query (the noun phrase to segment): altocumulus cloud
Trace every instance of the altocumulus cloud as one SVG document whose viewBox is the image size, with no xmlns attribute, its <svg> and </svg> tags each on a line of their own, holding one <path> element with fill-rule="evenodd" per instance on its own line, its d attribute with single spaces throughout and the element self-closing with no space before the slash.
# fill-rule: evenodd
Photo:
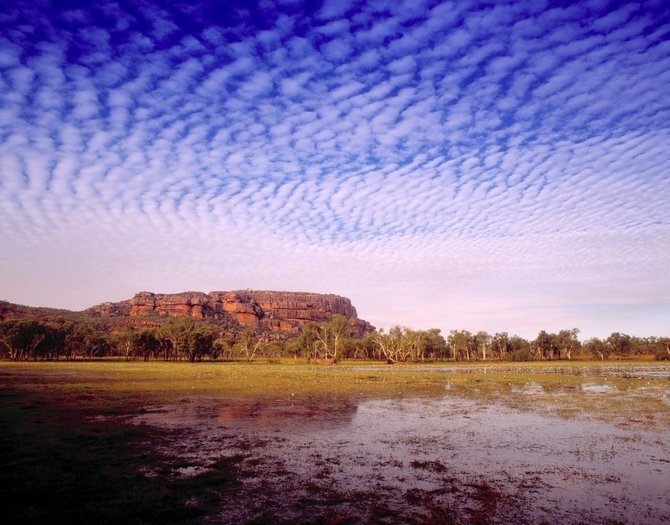
<svg viewBox="0 0 670 525">
<path fill-rule="evenodd" d="M 642 335 L 669 334 L 670 303 L 670 8 L 662 1 L 573 3 L 382 0 L 365 2 L 257 2 L 65 2 L 33 1 L 4 3 L 0 11 L 0 283 L 3 298 L 18 302 L 80 308 L 108 299 L 123 299 L 141 288 L 161 291 L 260 288 L 333 292 L 351 296 L 362 315 L 379 325 L 506 330 L 531 337 L 540 329 L 580 327 L 587 336 L 621 330 Z"/>
</svg>

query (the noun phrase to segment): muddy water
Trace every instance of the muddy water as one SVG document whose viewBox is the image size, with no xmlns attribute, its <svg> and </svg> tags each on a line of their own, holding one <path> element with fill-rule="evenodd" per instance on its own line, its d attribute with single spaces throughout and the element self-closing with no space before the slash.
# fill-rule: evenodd
<svg viewBox="0 0 670 525">
<path fill-rule="evenodd" d="M 653 411 L 669 411 L 670 385 L 667 376 L 655 377 L 638 370 L 645 383 L 607 382 L 606 375 L 583 373 L 564 390 L 555 387 L 550 398 L 541 382 L 516 381 L 507 374 L 498 391 L 490 385 L 486 396 L 454 387 L 446 373 L 442 394 L 398 397 L 396 393 L 367 396 L 317 394 L 273 397 L 192 397 L 172 406 L 155 407 L 136 421 L 182 431 L 166 453 L 181 459 L 174 476 L 196 476 L 221 457 L 238 457 L 240 483 L 221 498 L 209 521 L 232 523 L 258 522 L 401 523 L 670 523 L 670 430 L 665 413 L 655 418 Z M 595 407 L 609 395 L 625 413 L 603 416 Z M 569 396 L 573 405 L 585 408 L 567 416 L 554 409 L 560 396 Z M 530 403 L 510 403 L 506 396 L 530 399 Z M 633 417 L 644 410 L 644 420 Z"/>
</svg>

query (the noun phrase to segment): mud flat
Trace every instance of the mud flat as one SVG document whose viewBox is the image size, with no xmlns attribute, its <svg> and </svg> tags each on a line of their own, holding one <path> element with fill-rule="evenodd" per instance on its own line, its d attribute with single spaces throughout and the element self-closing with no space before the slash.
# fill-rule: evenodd
<svg viewBox="0 0 670 525">
<path fill-rule="evenodd" d="M 146 433 L 133 441 L 133 450 L 145 453 L 147 460 L 132 463 L 147 486 L 178 487 L 178 503 L 185 509 L 184 520 L 207 523 L 670 523 L 670 367 L 653 364 L 556 366 L 392 367 L 317 367 L 269 365 L 233 368 L 221 364 L 203 366 L 190 384 L 175 370 L 136 367 L 122 382 L 115 368 L 85 369 L 51 367 L 41 380 L 61 396 L 73 395 L 69 385 L 90 395 L 86 424 L 140 429 Z M 40 368 L 0 370 L 0 378 L 10 378 L 15 392 L 28 392 L 32 389 L 21 382 L 40 373 Z M 165 379 L 160 385 L 151 374 L 158 374 Z"/>
</svg>

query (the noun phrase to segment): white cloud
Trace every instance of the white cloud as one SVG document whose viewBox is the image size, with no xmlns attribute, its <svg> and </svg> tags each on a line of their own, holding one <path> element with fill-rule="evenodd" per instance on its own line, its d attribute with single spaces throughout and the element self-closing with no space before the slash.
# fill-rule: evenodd
<svg viewBox="0 0 670 525">
<path fill-rule="evenodd" d="M 375 323 L 516 331 L 531 337 L 537 330 L 579 326 L 587 336 L 609 330 L 663 331 L 658 312 L 670 298 L 670 208 L 668 107 L 670 51 L 662 32 L 669 26 L 644 9 L 591 14 L 577 7 L 522 13 L 516 5 L 441 4 L 429 11 L 409 2 L 374 3 L 363 7 L 337 2 L 325 4 L 316 22 L 288 11 L 262 30 L 231 35 L 217 27 L 198 28 L 199 34 L 184 34 L 180 21 L 161 11 L 148 35 L 90 27 L 81 36 L 90 46 L 80 64 L 64 51 L 74 36 L 52 26 L 34 54 L 27 34 L 9 34 L 0 44 L 0 137 L 0 283 L 6 299 L 27 303 L 81 308 L 103 300 L 122 299 L 143 288 L 164 291 L 250 287 L 334 292 L 351 296 L 361 315 Z M 639 312 L 654 312 L 648 325 L 641 322 Z M 113 17 L 126 17 L 118 6 Z"/>
</svg>

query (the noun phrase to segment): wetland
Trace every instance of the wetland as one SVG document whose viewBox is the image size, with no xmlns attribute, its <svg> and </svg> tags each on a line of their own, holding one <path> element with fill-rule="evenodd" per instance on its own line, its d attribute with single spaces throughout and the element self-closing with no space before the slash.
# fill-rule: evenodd
<svg viewBox="0 0 670 525">
<path fill-rule="evenodd" d="M 2 450 L 3 504 L 14 522 L 63 522 L 85 517 L 97 522 L 282 523 L 667 523 L 670 519 L 670 499 L 667 488 L 670 477 L 670 366 L 656 363 L 558 363 L 397 366 L 344 363 L 338 365 L 202 363 L 103 363 L 0 363 L 0 415 L 3 427 Z"/>
</svg>

